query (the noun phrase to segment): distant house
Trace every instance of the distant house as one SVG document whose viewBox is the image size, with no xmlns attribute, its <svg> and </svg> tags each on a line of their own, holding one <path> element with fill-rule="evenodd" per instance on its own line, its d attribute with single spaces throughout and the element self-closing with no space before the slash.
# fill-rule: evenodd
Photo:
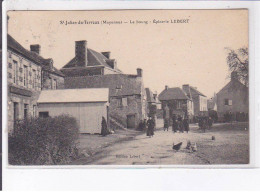
<svg viewBox="0 0 260 194">
<path fill-rule="evenodd" d="M 56 89 L 64 87 L 64 75 L 58 70 L 54 67 L 52 59 L 45 59 L 40 56 L 40 45 L 30 45 L 30 51 L 26 49 L 21 45 L 12 37 L 9 35 L 7 35 L 7 71 L 8 79 L 7 77 L 8 87 L 8 128 L 10 133 L 13 128 L 15 121 L 17 120 L 26 118 L 30 116 L 37 116 L 37 100 L 42 89 Z"/>
<path fill-rule="evenodd" d="M 46 90 L 42 91 L 38 100 L 38 108 L 40 117 L 45 117 L 52 116 L 50 117 L 58 116 L 63 114 L 67 114 L 73 116 L 77 120 L 79 127 L 80 133 L 101 134 L 101 127 L 102 117 L 108 120 L 107 113 L 108 115 L 108 108 L 109 92 L 108 88 L 100 88 L 98 89 L 82 89 L 50 90 Z"/>
<path fill-rule="evenodd" d="M 214 96 L 212 98 L 208 99 L 207 103 L 208 111 L 214 110 L 212 111 L 217 111 L 217 107 L 216 100 L 217 100 L 216 93 L 214 93 Z"/>
<path fill-rule="evenodd" d="M 205 95 L 198 91 L 196 87 L 193 87 L 187 84 L 186 84 L 182 86 L 182 89 L 185 91 L 189 98 L 191 98 L 193 102 L 194 108 L 194 116 L 197 116 L 206 115 L 208 110 L 207 105 L 207 97 Z"/>
<path fill-rule="evenodd" d="M 116 74 L 121 74 L 122 72 L 117 67 L 117 63 L 115 59 L 111 59 L 110 56 L 110 52 L 102 52 L 100 53 L 93 50 L 87 47 L 87 43 L 86 39 L 81 41 L 76 41 L 75 44 L 75 57 L 69 61 L 66 65 L 61 68 L 61 72 L 67 77 L 89 76 L 99 75 Z"/>
<path fill-rule="evenodd" d="M 218 116 L 220 120 L 223 120 L 226 113 L 230 113 L 233 115 L 233 119 L 241 120 L 238 118 L 240 117 L 244 117 L 240 115 L 246 115 L 245 117 L 248 117 L 249 107 L 249 94 L 248 87 L 247 87 L 241 83 L 238 79 L 236 72 L 232 72 L 231 75 L 231 81 L 219 91 L 216 95 L 217 100 L 216 100 Z"/>
<path fill-rule="evenodd" d="M 193 115 L 194 114 L 193 109 L 193 104 L 192 100 L 189 96 L 191 95 L 189 94 L 188 94 L 182 89 L 178 87 L 172 88 L 168 88 L 168 86 L 165 86 L 165 88 L 159 95 L 159 100 L 160 100 L 162 104 L 162 108 L 164 112 L 163 115 L 164 118 L 168 118 L 167 117 L 171 119 L 173 114 L 183 116 L 187 115 L 191 118 Z"/>
<path fill-rule="evenodd" d="M 91 76 L 71 77 L 65 77 L 65 89 L 78 88 L 109 88 L 109 113 L 110 123 L 111 123 L 120 127 L 129 128 L 136 128 L 142 119 L 146 118 L 147 114 L 146 109 L 146 95 L 143 83 L 142 73 L 142 69 L 137 69 L 137 75 L 121 74 L 111 74 Z"/>
<path fill-rule="evenodd" d="M 161 109 L 161 104 L 159 100 L 158 101 L 158 97 L 156 93 L 155 95 L 149 88 L 145 88 L 146 93 L 147 105 L 147 111 L 148 115 L 156 115 L 157 110 Z"/>
</svg>

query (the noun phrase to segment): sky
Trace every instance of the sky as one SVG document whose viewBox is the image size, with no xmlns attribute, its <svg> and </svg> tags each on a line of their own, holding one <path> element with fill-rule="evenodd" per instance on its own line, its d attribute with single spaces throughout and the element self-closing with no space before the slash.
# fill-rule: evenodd
<svg viewBox="0 0 260 194">
<path fill-rule="evenodd" d="M 227 51 L 225 48 L 237 49 L 243 47 L 248 47 L 248 10 L 149 10 L 107 11 L 9 11 L 8 33 L 27 49 L 29 49 L 31 44 L 41 44 L 41 55 L 46 58 L 53 58 L 55 67 L 59 69 L 75 56 L 75 41 L 82 40 L 87 40 L 88 47 L 99 52 L 106 51 L 111 51 L 111 58 L 116 58 L 118 67 L 126 74 L 136 74 L 136 68 L 143 68 L 143 73 L 144 85 L 159 94 L 167 85 L 170 87 L 181 87 L 184 83 L 198 88 L 198 90 L 210 98 L 214 93 L 219 91 L 229 80 L 229 73 L 226 61 Z M 85 24 L 84 21 L 98 21 L 100 24 Z M 74 24 L 65 25 L 66 22 L 73 22 Z M 154 21 L 160 21 L 165 23 L 157 23 Z M 115 24 L 107 24 L 115 21 Z M 105 25 L 101 21 L 106 21 Z"/>
</svg>

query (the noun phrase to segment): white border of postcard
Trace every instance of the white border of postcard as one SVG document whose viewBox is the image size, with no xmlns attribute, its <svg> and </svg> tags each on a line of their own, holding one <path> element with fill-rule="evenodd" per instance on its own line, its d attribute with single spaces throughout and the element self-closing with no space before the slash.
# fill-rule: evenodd
<svg viewBox="0 0 260 194">
<path fill-rule="evenodd" d="M 94 183 L 98 181 L 109 179 L 109 183 L 101 183 L 103 188 L 112 188 L 113 182 L 118 184 L 118 188 L 125 189 L 123 181 L 129 179 L 131 183 L 144 183 L 138 188 L 143 188 L 148 182 L 146 181 L 153 177 L 153 182 L 157 180 L 161 185 L 150 183 L 154 189 L 161 187 L 169 188 L 175 185 L 176 188 L 191 189 L 193 188 L 198 189 L 203 185 L 203 189 L 219 189 L 211 182 L 214 180 L 223 182 L 222 187 L 229 188 L 235 185 L 242 184 L 241 179 L 249 186 L 254 183 L 247 180 L 245 176 L 251 174 L 254 167 L 259 167 L 260 150 L 259 137 L 259 109 L 260 105 L 259 86 L 259 78 L 255 75 L 260 73 L 260 67 L 255 65 L 259 62 L 259 44 L 259 27 L 260 9 L 260 2 L 242 2 L 224 1 L 206 2 L 202 1 L 198 2 L 190 2 L 186 1 L 182 2 L 162 1 L 158 2 L 142 1 L 133 1 L 129 2 L 123 1 L 104 2 L 94 1 L 87 2 L 81 1 L 63 1 L 47 0 L 43 1 L 27 0 L 10 0 L 3 3 L 3 64 L 6 63 L 7 42 L 6 41 L 6 10 L 84 10 L 129 9 L 224 9 L 249 8 L 249 42 L 250 64 L 250 165 L 136 165 L 90 165 L 86 166 L 82 165 L 64 166 L 50 166 L 14 167 L 8 166 L 7 158 L 7 133 L 6 129 L 7 121 L 7 108 L 6 104 L 7 98 L 7 92 L 6 67 L 3 65 L 2 75 L 3 79 L 2 95 L 3 99 L 2 106 L 3 151 L 3 189 L 42 189 L 51 188 L 56 189 L 60 188 L 65 189 L 88 189 L 99 188 Z M 174 174 L 184 181 L 177 181 L 177 179 L 171 178 L 170 183 L 167 178 Z M 203 184 L 198 181 L 204 177 L 208 177 Z M 164 176 L 162 173 L 166 174 L 165 182 L 160 179 Z M 142 171 L 138 170 L 132 171 L 128 169 L 147 169 Z M 227 179 L 231 175 L 234 180 Z M 206 170 L 201 168 L 211 168 L 211 170 Z M 95 176 L 93 181 L 90 176 Z M 183 183 L 190 180 L 189 184 Z M 247 168 L 247 172 L 242 168 Z M 87 183 L 88 188 L 84 187 Z M 200 186 L 195 184 L 200 183 Z"/>
</svg>

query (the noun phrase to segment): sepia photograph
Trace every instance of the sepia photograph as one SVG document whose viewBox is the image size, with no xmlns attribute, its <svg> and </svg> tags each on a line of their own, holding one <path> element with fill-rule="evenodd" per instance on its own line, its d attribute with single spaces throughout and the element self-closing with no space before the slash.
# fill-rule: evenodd
<svg viewBox="0 0 260 194">
<path fill-rule="evenodd" d="M 214 165 L 250 165 L 249 86 L 249 50 L 248 9 L 236 9 L 202 10 L 143 10 L 63 11 L 7 11 L 7 22 L 7 102 L 8 166 L 89 166 L 97 165 L 101 166 L 122 165 L 136 166 L 193 165 L 209 166 Z"/>
</svg>

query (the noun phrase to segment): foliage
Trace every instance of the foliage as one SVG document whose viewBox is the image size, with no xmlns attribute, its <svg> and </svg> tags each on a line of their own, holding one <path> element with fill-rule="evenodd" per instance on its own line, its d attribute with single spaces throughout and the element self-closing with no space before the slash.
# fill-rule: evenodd
<svg viewBox="0 0 260 194">
<path fill-rule="evenodd" d="M 228 49 L 229 52 L 226 61 L 227 59 L 227 63 L 231 72 L 236 72 L 238 76 L 238 78 L 244 85 L 248 86 L 248 78 L 249 80 L 248 73 L 249 63 L 248 52 L 248 48 L 246 47 L 244 47 L 237 50 Z"/>
<path fill-rule="evenodd" d="M 218 116 L 217 111 L 213 110 L 209 110 L 209 117 L 211 117 L 215 123 L 216 122 L 218 121 Z"/>
<path fill-rule="evenodd" d="M 12 165 L 55 165 L 66 164 L 78 156 L 77 144 L 78 136 L 78 126 L 75 118 L 67 115 L 60 115 L 62 116 L 43 118 L 31 118 L 17 122 L 16 123 L 13 133 L 9 135 L 8 143 L 9 145 L 9 163 Z"/>
</svg>

